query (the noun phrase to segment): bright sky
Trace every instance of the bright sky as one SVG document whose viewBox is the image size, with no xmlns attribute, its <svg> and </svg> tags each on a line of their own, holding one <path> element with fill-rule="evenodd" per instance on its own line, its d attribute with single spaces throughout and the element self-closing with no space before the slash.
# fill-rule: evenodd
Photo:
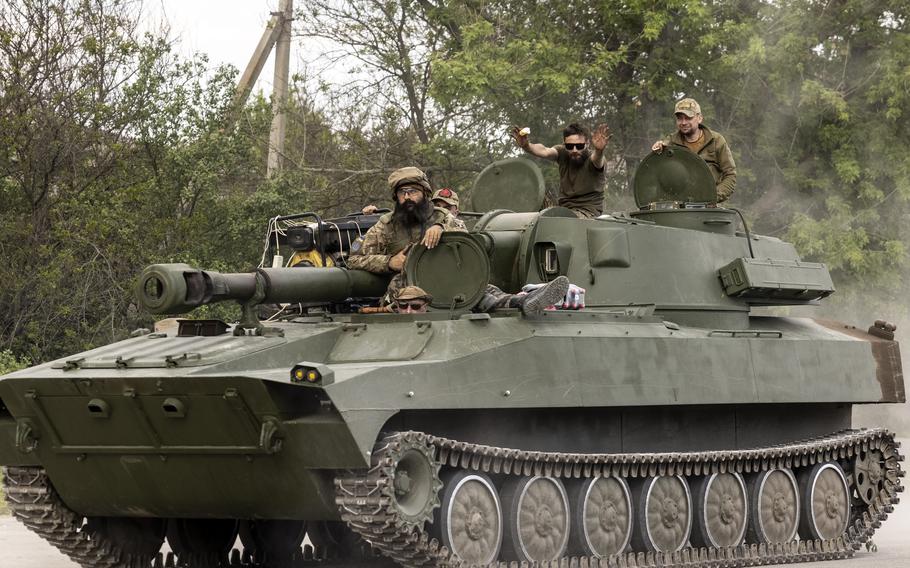
<svg viewBox="0 0 910 568">
<path fill-rule="evenodd" d="M 160 22 L 166 22 L 170 25 L 172 37 L 176 39 L 178 52 L 186 56 L 196 52 L 206 53 L 213 67 L 222 63 L 233 64 L 242 74 L 249 62 L 273 10 L 278 10 L 278 0 L 145 0 L 144 9 L 148 26 L 154 28 Z M 254 91 L 263 90 L 270 93 L 274 66 L 274 53 L 262 71 Z M 296 42 L 292 44 L 291 61 L 291 74 L 296 71 L 298 58 L 295 54 Z"/>
</svg>

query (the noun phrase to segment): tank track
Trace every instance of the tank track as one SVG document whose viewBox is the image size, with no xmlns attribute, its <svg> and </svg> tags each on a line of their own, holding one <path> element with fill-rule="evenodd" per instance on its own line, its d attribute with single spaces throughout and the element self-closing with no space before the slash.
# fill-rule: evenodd
<svg viewBox="0 0 910 568">
<path fill-rule="evenodd" d="M 867 508 L 854 514 L 854 520 L 845 535 L 828 541 L 797 541 L 777 546 L 747 545 L 726 549 L 688 549 L 673 554 L 629 553 L 603 559 L 592 557 L 567 557 L 540 565 L 544 567 L 571 566 L 587 567 L 744 566 L 848 558 L 858 550 L 893 509 L 902 490 L 899 445 L 886 430 L 850 431 L 823 438 L 756 450 L 680 453 L 628 454 L 576 454 L 523 451 L 457 442 L 417 432 L 394 433 L 380 440 L 373 454 L 373 467 L 367 471 L 351 472 L 336 478 L 336 498 L 343 520 L 386 558 L 361 563 L 372 568 L 394 562 L 407 566 L 457 566 L 461 564 L 427 532 L 400 519 L 393 504 L 394 455 L 402 444 L 426 444 L 434 449 L 437 462 L 448 467 L 505 475 L 543 475 L 567 478 L 583 478 L 608 475 L 630 478 L 658 475 L 695 475 L 727 472 L 752 473 L 776 467 L 793 467 L 853 457 L 860 450 L 878 449 L 885 455 L 885 485 Z M 177 566 L 203 568 L 200 563 L 180 561 L 172 555 L 137 556 L 123 551 L 111 542 L 91 538 L 82 528 L 83 518 L 63 504 L 42 467 L 7 467 L 4 471 L 4 487 L 13 516 L 84 568 L 167 568 Z M 352 566 L 350 562 L 327 559 L 307 546 L 291 568 Z M 250 558 L 236 550 L 221 566 L 257 567 Z M 510 564 L 499 562 L 488 566 L 504 568 Z"/>
<path fill-rule="evenodd" d="M 83 529 L 83 517 L 69 509 L 56 492 L 42 467 L 5 467 L 3 479 L 4 492 L 12 514 L 29 529 L 54 546 L 76 563 L 85 568 L 219 568 L 224 567 L 265 568 L 263 564 L 255 561 L 247 554 L 236 549 L 223 561 L 214 561 L 210 559 L 178 558 L 172 553 L 149 555 L 136 555 L 118 548 L 116 543 L 95 538 Z M 284 563 L 280 568 L 380 568 L 393 566 L 392 562 L 384 559 L 353 561 L 337 558 L 337 554 L 324 552 L 306 545 L 290 563 Z M 270 564 L 267 568 L 279 568 Z"/>
<path fill-rule="evenodd" d="M 403 447 L 425 444 L 432 448 L 440 466 L 493 474 L 520 476 L 551 476 L 559 478 L 586 478 L 600 476 L 621 476 L 628 479 L 661 475 L 699 475 L 730 472 L 745 474 L 776 468 L 791 468 L 853 458 L 860 450 L 880 450 L 885 458 L 884 485 L 868 506 L 854 509 L 850 525 L 844 535 L 828 540 L 795 540 L 789 543 L 770 545 L 745 544 L 729 548 L 689 548 L 673 553 L 629 552 L 606 558 L 569 556 L 533 565 L 543 568 L 660 567 L 734 567 L 850 558 L 867 541 L 899 500 L 902 455 L 898 452 L 899 444 L 887 430 L 876 429 L 843 432 L 824 437 L 761 449 L 678 453 L 616 454 L 583 454 L 524 451 L 465 443 L 417 432 L 401 432 L 388 435 L 376 445 L 370 470 L 351 472 L 336 478 L 336 503 L 344 521 L 385 556 L 404 566 L 426 566 L 451 567 L 463 564 L 425 530 L 425 523 L 416 525 L 401 518 L 394 503 L 394 480 L 397 456 Z M 519 563 L 493 562 L 487 568 L 516 568 Z"/>
<path fill-rule="evenodd" d="M 118 549 L 114 543 L 102 543 L 92 539 L 87 532 L 79 530 L 83 523 L 83 518 L 66 507 L 50 483 L 43 469 L 36 467 L 6 467 L 4 471 L 4 489 L 12 514 L 28 528 L 53 545 L 74 561 L 82 566 L 96 568 L 143 568 L 153 565 L 154 557 L 140 557 L 128 554 Z"/>
</svg>

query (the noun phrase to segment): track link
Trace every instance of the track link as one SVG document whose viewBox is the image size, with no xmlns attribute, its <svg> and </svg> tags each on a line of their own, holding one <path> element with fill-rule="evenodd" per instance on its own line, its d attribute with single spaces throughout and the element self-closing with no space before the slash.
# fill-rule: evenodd
<svg viewBox="0 0 910 568">
<path fill-rule="evenodd" d="M 95 538 L 83 527 L 84 519 L 66 506 L 54 489 L 42 467 L 5 467 L 3 479 L 4 491 L 13 516 L 28 528 L 84 568 L 275 568 L 392 568 L 392 562 L 381 558 L 354 560 L 339 558 L 337 553 L 322 551 L 307 545 L 290 561 L 279 564 L 258 562 L 245 553 L 235 549 L 225 561 L 191 558 L 179 558 L 172 553 L 149 555 L 135 555 L 119 549 L 116 543 Z"/>
<path fill-rule="evenodd" d="M 418 432 L 401 432 L 388 435 L 376 445 L 370 470 L 347 473 L 336 478 L 336 503 L 344 521 L 385 556 L 404 566 L 427 566 L 450 567 L 463 564 L 425 530 L 425 523 L 414 524 L 401 518 L 396 507 L 394 489 L 396 458 L 404 448 L 425 444 L 433 449 L 438 464 L 445 467 L 512 476 L 550 476 L 560 478 L 586 478 L 602 476 L 633 478 L 667 475 L 689 476 L 731 472 L 746 474 L 777 468 L 793 468 L 853 458 L 859 451 L 880 450 L 885 458 L 884 482 L 882 488 L 869 505 L 855 511 L 847 531 L 837 538 L 826 540 L 795 540 L 786 544 L 766 545 L 745 544 L 728 548 L 689 548 L 673 553 L 629 552 L 606 558 L 569 556 L 535 565 L 544 568 L 592 567 L 734 567 L 849 558 L 858 550 L 893 509 L 902 490 L 899 445 L 885 429 L 844 432 L 825 437 L 761 449 L 680 453 L 616 454 L 583 454 L 524 451 L 459 442 Z M 486 568 L 516 568 L 517 563 L 494 562 Z"/>
<path fill-rule="evenodd" d="M 160 560 L 157 555 L 141 556 L 129 554 L 117 547 L 116 543 L 93 540 L 87 531 L 81 531 L 83 517 L 68 509 L 54 490 L 42 468 L 30 467 L 7 467 L 4 471 L 4 489 L 12 514 L 28 528 L 56 547 L 75 562 L 86 568 L 145 568 Z"/>
</svg>

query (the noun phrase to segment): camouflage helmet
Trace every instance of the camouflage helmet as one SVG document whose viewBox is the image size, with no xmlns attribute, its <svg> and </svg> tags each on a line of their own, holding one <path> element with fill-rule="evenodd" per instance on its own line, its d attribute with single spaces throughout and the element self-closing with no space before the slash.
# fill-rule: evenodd
<svg viewBox="0 0 910 568">
<path fill-rule="evenodd" d="M 441 201 L 451 206 L 459 206 L 459 198 L 456 192 L 449 188 L 442 188 L 433 193 L 431 200 L 434 201 Z"/>
<path fill-rule="evenodd" d="M 401 186 L 414 186 L 422 188 L 425 197 L 429 197 L 431 193 L 431 187 L 428 179 L 425 173 L 417 167 L 405 167 L 394 171 L 389 175 L 388 182 L 392 193 L 393 201 L 396 197 L 397 191 Z"/>
<path fill-rule="evenodd" d="M 394 301 L 415 300 L 419 299 L 425 301 L 428 303 L 432 301 L 432 296 L 421 288 L 417 286 L 411 285 L 400 289 L 393 299 Z"/>
</svg>

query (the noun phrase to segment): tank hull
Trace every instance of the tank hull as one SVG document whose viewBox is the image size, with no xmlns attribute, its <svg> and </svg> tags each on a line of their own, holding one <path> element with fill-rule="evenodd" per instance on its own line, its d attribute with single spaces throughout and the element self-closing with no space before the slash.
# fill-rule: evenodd
<svg viewBox="0 0 910 568">
<path fill-rule="evenodd" d="M 510 312 L 487 318 L 443 319 L 431 314 L 411 316 L 336 316 L 343 321 L 283 324 L 284 337 L 227 336 L 196 338 L 190 352 L 183 337 L 141 337 L 7 376 L 0 380 L 0 395 L 9 413 L 0 426 L 5 465 L 43 465 L 64 502 L 85 515 L 213 518 L 338 519 L 332 484 L 335 470 L 367 467 L 375 441 L 383 431 L 413 430 L 470 443 L 526 450 L 589 453 L 717 451 L 760 447 L 821 436 L 849 428 L 851 404 L 902 401 L 901 381 L 883 381 L 898 345 L 852 329 L 805 319 L 753 317 L 749 332 L 680 327 L 657 317 L 596 310 L 589 313 L 548 312 L 533 321 Z M 289 370 L 302 362 L 326 370 L 322 385 L 293 383 Z M 382 340 L 394 335 L 395 349 Z"/>
</svg>

